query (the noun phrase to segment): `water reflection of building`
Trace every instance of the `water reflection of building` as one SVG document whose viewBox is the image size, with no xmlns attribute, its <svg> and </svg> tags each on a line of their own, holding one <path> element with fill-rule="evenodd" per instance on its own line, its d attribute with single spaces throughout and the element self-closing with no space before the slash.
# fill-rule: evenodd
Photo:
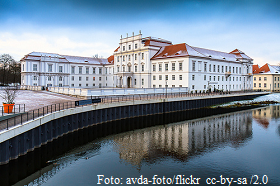
<svg viewBox="0 0 280 186">
<path fill-rule="evenodd" d="M 271 105 L 266 107 L 257 109 L 253 111 L 253 117 L 257 122 L 258 123 L 265 128 L 269 128 L 268 127 L 271 119 L 275 118 L 279 118 L 280 112 L 280 106 L 278 105 Z"/>
<path fill-rule="evenodd" d="M 192 156 L 213 149 L 218 146 L 224 145 L 229 143 L 236 147 L 240 146 L 242 143 L 252 135 L 252 111 L 247 111 L 245 112 L 231 113 L 229 114 L 188 121 L 169 125 L 153 127 L 117 135 L 114 139 L 116 147 L 121 159 L 136 166 L 140 166 L 142 161 L 152 162 L 156 161 L 156 159 L 169 156 L 182 161 L 187 161 Z"/>
<path fill-rule="evenodd" d="M 257 109 L 253 111 L 253 117 L 256 118 L 269 118 L 267 119 L 275 118 L 279 118 L 280 112 L 280 106 L 278 105 L 272 105 L 268 106 L 264 108 Z"/>
</svg>

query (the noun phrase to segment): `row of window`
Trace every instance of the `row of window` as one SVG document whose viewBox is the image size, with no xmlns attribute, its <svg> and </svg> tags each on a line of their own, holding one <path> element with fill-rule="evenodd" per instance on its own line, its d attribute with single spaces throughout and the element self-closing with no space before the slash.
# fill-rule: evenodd
<svg viewBox="0 0 280 186">
<path fill-rule="evenodd" d="M 227 82 L 229 78 L 229 81 L 239 81 L 237 80 L 241 81 L 241 77 L 237 78 L 239 77 L 227 77 L 225 78 Z M 177 76 L 173 75 L 172 76 L 172 80 L 176 80 L 175 77 Z M 170 76 L 166 75 L 165 76 L 165 80 L 168 80 L 168 77 Z M 153 80 L 156 80 L 156 76 L 154 74 L 153 76 Z M 162 80 L 162 75 L 159 75 L 159 80 Z M 182 75 L 179 75 L 179 80 L 182 80 Z M 195 75 L 192 75 L 192 80 L 195 80 Z M 209 76 L 209 81 L 212 81 L 212 76 Z M 216 81 L 216 76 L 213 76 L 213 81 Z M 220 76 L 217 76 L 217 81 L 220 81 Z M 224 76 L 221 76 L 221 81 L 224 81 Z M 206 75 L 204 75 L 204 80 L 206 80 Z"/>
<path fill-rule="evenodd" d="M 53 72 L 53 65 L 52 64 L 48 64 L 48 72 Z M 33 71 L 38 71 L 38 65 L 37 64 L 33 64 Z M 59 66 L 59 67 L 58 71 L 62 73 L 63 71 L 63 66 Z M 23 71 L 24 69 L 24 63 L 23 65 Z"/>
<path fill-rule="evenodd" d="M 275 79 L 273 80 L 278 81 L 276 80 L 280 81 L 280 77 L 275 77 Z M 264 81 L 267 81 L 267 77 L 263 77 Z M 258 78 L 254 77 L 254 81 L 256 81 L 256 79 Z M 261 81 L 261 79 L 263 78 L 259 77 L 259 81 Z"/>
<path fill-rule="evenodd" d="M 134 72 L 137 72 L 138 71 L 138 67 L 136 64 L 134 67 Z M 127 68 L 127 72 L 131 72 L 131 66 L 128 66 Z M 126 67 L 124 66 L 123 65 L 122 72 L 126 72 Z M 144 72 L 144 65 L 141 65 L 141 71 Z M 121 67 L 117 66 L 117 72 L 120 72 L 120 68 Z"/>
<path fill-rule="evenodd" d="M 170 76 L 166 75 L 165 76 L 165 80 L 166 80 L 170 79 L 168 77 Z M 176 80 L 175 77 L 175 75 L 172 75 L 172 80 Z M 154 74 L 153 76 L 153 80 L 156 80 L 156 76 Z M 162 75 L 159 75 L 159 80 L 162 80 Z M 179 80 L 182 80 L 182 75 L 179 75 Z"/>
<path fill-rule="evenodd" d="M 230 78 L 222 76 L 217 76 L 217 81 L 220 81 L 221 78 L 221 82 L 222 80 L 223 82 L 225 78 L 225 82 L 226 80 L 227 82 L 229 78 L 229 82 L 230 81 L 242 81 L 242 78 L 241 77 L 237 78 L 239 77 L 228 77 Z M 212 81 L 212 76 L 209 76 L 209 79 L 207 80 L 211 81 Z M 208 76 L 204 75 L 204 79 L 206 82 L 207 78 L 207 77 Z M 195 75 L 192 75 L 192 80 L 195 80 Z M 213 81 L 216 81 L 216 76 L 213 76 Z M 247 77 L 247 82 L 249 79 L 249 77 Z"/>
<path fill-rule="evenodd" d="M 78 77 L 79 81 L 82 81 L 82 77 L 80 76 Z M 72 75 L 71 80 L 74 81 L 75 79 L 74 75 L 73 77 Z M 94 81 L 97 79 L 94 77 L 92 77 L 92 80 Z M 89 77 L 85 77 L 87 78 L 84 80 L 89 81 Z M 102 77 L 99 77 L 99 81 L 102 81 Z M 106 82 L 107 81 L 107 77 L 105 77 Z"/>
<path fill-rule="evenodd" d="M 121 58 L 123 62 L 124 61 L 127 59 L 128 61 L 132 61 L 131 60 L 134 56 L 134 60 L 137 60 L 138 57 L 136 56 L 138 56 L 136 52 L 135 54 L 120 56 L 117 56 L 117 62 L 120 62 Z M 141 53 L 141 59 L 144 60 L 144 53 Z"/>
<path fill-rule="evenodd" d="M 37 76 L 33 76 L 33 80 L 38 80 L 38 77 Z M 59 81 L 63 81 L 63 80 L 62 76 L 59 76 Z M 48 76 L 47 79 L 49 81 L 51 81 L 51 76 Z M 71 80 L 74 81 L 75 79 L 74 75 L 73 77 L 72 75 Z M 81 80 L 82 82 L 82 77 L 81 76 L 78 77 L 80 82 Z M 85 80 L 88 81 L 89 81 L 89 77 L 86 77 Z M 99 77 L 99 81 L 102 81 L 102 77 Z M 93 77 L 93 81 L 95 81 L 95 79 L 97 78 Z M 107 81 L 107 77 L 105 77 L 106 82 Z"/>
<path fill-rule="evenodd" d="M 274 88 L 280 88 L 280 84 L 278 83 L 274 83 Z M 266 84 L 265 82 L 263 87 L 266 88 L 267 88 L 267 82 Z M 262 83 L 259 83 L 259 87 L 262 87 Z M 257 85 L 258 84 L 254 83 L 254 87 L 257 87 Z M 271 87 L 270 86 L 270 88 L 271 88 Z"/>
<path fill-rule="evenodd" d="M 228 72 L 237 74 L 241 74 L 241 67 L 224 66 L 220 65 L 215 65 L 209 64 L 208 66 L 208 70 L 207 67 L 207 63 L 204 62 L 204 72 L 208 72 L 206 71 L 213 72 L 211 71 L 215 72 L 219 72 L 217 73 L 222 72 L 220 73 Z M 192 71 L 197 71 L 196 65 L 196 61 L 192 61 Z M 198 71 L 199 71 L 203 70 L 201 69 L 202 61 L 198 61 Z M 247 67 L 247 73 L 249 73 L 249 67 Z"/>
<path fill-rule="evenodd" d="M 233 90 L 235 89 L 239 89 L 237 88 L 241 89 L 241 83 L 240 85 L 236 84 L 237 85 L 229 85 L 229 89 L 231 89 L 232 86 Z M 215 85 L 211 88 L 220 90 L 220 85 L 217 85 L 217 88 L 216 85 Z M 224 89 L 224 85 L 221 85 L 221 90 L 223 90 Z M 195 85 L 192 85 L 192 89 L 194 90 L 195 89 Z M 228 90 L 228 85 L 225 86 L 225 90 Z M 208 86 L 204 85 L 204 89 L 208 88 L 206 87 Z M 248 89 L 248 84 L 247 87 Z"/>
<path fill-rule="evenodd" d="M 171 62 L 171 67 L 172 71 L 175 71 L 176 69 L 176 64 L 174 61 L 172 64 Z M 179 65 L 178 70 L 181 70 L 179 71 L 183 70 L 183 65 L 182 67 L 183 63 L 181 62 L 179 62 Z M 162 65 L 160 62 L 158 65 L 158 71 L 161 72 L 162 70 Z M 165 65 L 165 71 L 168 71 L 169 69 L 169 65 L 167 62 Z M 155 65 L 154 63 L 152 68 L 154 69 L 152 69 L 154 73 L 156 70 L 156 63 Z"/>
<path fill-rule="evenodd" d="M 102 86 L 102 84 L 100 82 L 98 86 L 100 89 Z M 92 86 L 95 87 L 96 87 L 96 84 L 94 82 Z M 71 83 L 71 87 L 74 87 L 76 85 L 72 84 Z M 81 85 L 83 84 L 78 84 L 79 87 L 83 86 Z M 90 86 L 88 85 L 90 84 L 85 84 L 86 87 Z M 107 82 L 106 85 L 107 87 Z"/>
<path fill-rule="evenodd" d="M 102 67 L 92 67 L 92 74 L 97 74 L 97 68 L 98 70 L 98 74 L 102 74 Z M 78 67 L 78 74 L 83 74 L 83 67 Z M 75 66 L 72 66 L 71 69 L 71 73 L 74 74 L 75 74 Z M 85 74 L 89 74 L 89 67 L 87 67 L 86 66 L 85 71 L 86 69 Z M 105 68 L 105 74 L 108 74 L 108 68 Z M 109 69 L 110 71 L 110 68 Z"/>
<path fill-rule="evenodd" d="M 230 91 L 232 87 L 233 91 L 235 89 L 239 89 L 237 88 L 241 89 L 242 87 L 240 83 L 240 85 L 236 84 L 237 85 L 229 85 L 229 89 Z M 224 89 L 224 85 L 221 85 L 221 88 L 220 85 L 215 85 L 211 88 L 213 89 L 217 89 L 220 90 L 220 87 L 222 91 Z M 160 88 L 164 87 L 163 85 L 160 85 L 156 86 L 158 85 L 153 85 L 153 88 L 158 88 L 156 87 Z M 192 90 L 195 90 L 195 85 L 192 85 Z M 225 85 L 225 90 L 228 90 L 228 85 Z M 208 89 L 207 88 L 207 85 L 204 85 L 204 90 Z M 173 87 L 175 87 L 175 85 L 170 86 Z M 179 85 L 179 87 L 182 87 L 182 85 Z M 164 85 L 166 86 L 165 87 L 168 87 L 168 85 Z M 247 88 L 249 87 L 247 84 Z"/>
<path fill-rule="evenodd" d="M 34 81 L 38 80 L 38 77 L 37 76 L 33 76 L 33 80 L 36 80 Z M 59 81 L 63 81 L 63 77 L 61 76 L 59 76 Z M 49 81 L 51 81 L 51 76 L 48 76 L 47 79 Z"/>
<path fill-rule="evenodd" d="M 64 85 L 61 83 L 60 82 L 58 86 L 61 87 Z M 98 86 L 100 89 L 102 86 L 102 85 L 100 82 Z M 33 86 L 37 86 L 37 83 L 33 83 Z M 91 86 L 95 87 L 97 85 L 95 83 Z M 47 85 L 51 87 L 52 85 L 53 84 L 49 84 Z M 85 84 L 86 87 L 90 86 L 88 85 L 90 84 Z M 71 87 L 74 87 L 74 84 L 71 84 Z M 80 87 L 83 85 L 81 84 L 77 85 Z M 106 85 L 107 87 L 107 82 Z"/>
<path fill-rule="evenodd" d="M 162 85 L 158 85 L 159 89 L 160 88 L 164 87 Z M 158 86 L 154 85 L 153 84 L 153 88 L 156 88 Z M 168 87 L 168 85 L 165 85 L 165 87 Z M 170 86 L 173 87 L 175 87 L 175 85 Z M 179 87 L 182 87 L 182 85 L 179 85 Z"/>
<path fill-rule="evenodd" d="M 138 44 L 136 44 L 138 43 L 134 44 L 134 49 L 137 49 L 138 48 Z M 128 45 L 128 50 L 131 50 L 132 48 L 132 46 L 130 45 Z M 123 51 L 125 51 L 125 46 L 123 46 Z"/>
<path fill-rule="evenodd" d="M 52 64 L 48 64 L 48 72 L 53 72 L 53 66 Z M 38 71 L 37 64 L 33 64 L 33 71 Z M 83 67 L 78 67 L 79 71 L 79 74 L 83 74 Z M 62 73 L 63 71 L 63 66 L 59 66 L 58 72 Z M 96 74 L 96 68 L 98 67 L 92 67 L 92 74 Z M 71 68 L 71 73 L 74 74 L 75 74 L 75 68 L 73 65 Z M 85 74 L 89 74 L 89 67 L 86 67 L 85 71 L 86 70 Z M 102 69 L 100 66 L 98 69 L 99 74 L 102 74 Z M 105 68 L 105 74 L 108 74 L 108 68 Z"/>
</svg>

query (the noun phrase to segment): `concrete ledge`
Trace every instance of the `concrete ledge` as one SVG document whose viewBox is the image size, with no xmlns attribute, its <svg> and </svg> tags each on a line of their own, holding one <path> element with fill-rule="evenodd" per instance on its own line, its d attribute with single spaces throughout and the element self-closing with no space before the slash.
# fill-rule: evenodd
<svg viewBox="0 0 280 186">
<path fill-rule="evenodd" d="M 133 105 L 149 104 L 167 102 L 172 102 L 192 100 L 196 100 L 209 99 L 218 98 L 233 97 L 246 96 L 255 95 L 257 96 L 269 94 L 270 93 L 261 93 L 258 92 L 254 93 L 235 94 L 217 95 L 209 95 L 202 97 L 187 97 L 169 98 L 161 99 L 139 100 L 119 102 L 118 102 L 99 104 L 88 105 L 86 106 L 73 108 L 65 110 L 63 110 L 52 113 L 46 115 L 27 122 L 21 125 L 18 125 L 13 127 L 8 130 L 4 130 L 0 132 L 0 143 L 1 143 L 14 137 L 26 132 L 39 126 L 49 122 L 50 121 L 58 119 L 67 116 L 76 114 L 90 111 L 95 110 L 110 108 L 126 106 Z"/>
</svg>

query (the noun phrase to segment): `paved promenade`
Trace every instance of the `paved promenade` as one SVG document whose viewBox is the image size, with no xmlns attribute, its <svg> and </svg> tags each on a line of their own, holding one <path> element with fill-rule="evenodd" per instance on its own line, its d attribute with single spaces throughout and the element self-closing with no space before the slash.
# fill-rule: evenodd
<svg viewBox="0 0 280 186">
<path fill-rule="evenodd" d="M 25 104 L 25 111 L 27 111 L 37 109 L 45 106 L 54 104 L 59 103 L 61 103 L 73 101 L 80 100 L 80 98 L 73 97 L 56 93 L 51 92 L 47 91 L 36 91 L 24 90 L 20 90 L 19 89 L 18 94 L 15 100 L 15 104 L 21 104 L 21 105 Z M 0 103 L 4 102 L 4 101 L 0 96 Z M 2 91 L 4 90 L 0 90 L 0 93 L 4 92 Z"/>
<path fill-rule="evenodd" d="M 25 113 L 18 115 L 17 113 L 15 117 L 11 117 L 14 115 L 5 116 L 0 118 L 0 130 L 7 129 L 30 120 L 34 120 L 36 118 L 44 115 L 50 113 L 57 111 L 76 107 L 75 101 L 79 100 L 79 98 L 69 96 L 45 91 L 37 91 L 21 90 L 15 102 L 18 104 L 25 104 Z M 241 96 L 260 95 L 269 94 L 267 93 L 259 93 L 255 92 L 247 93 L 236 92 L 232 94 L 219 94 L 221 93 L 201 94 L 176 93 L 174 94 L 158 94 L 136 95 L 114 96 L 102 97 L 102 103 L 114 103 L 132 101 L 132 105 L 136 101 L 145 101 L 153 100 L 157 102 L 165 102 L 166 99 L 171 102 L 176 101 L 200 99 L 224 98 L 233 96 L 237 97 Z M 21 108 L 21 114 L 23 111 Z"/>
</svg>

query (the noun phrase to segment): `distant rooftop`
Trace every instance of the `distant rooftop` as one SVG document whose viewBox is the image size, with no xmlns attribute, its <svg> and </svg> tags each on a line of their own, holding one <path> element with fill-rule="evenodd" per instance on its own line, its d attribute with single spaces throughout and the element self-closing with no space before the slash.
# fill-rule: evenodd
<svg viewBox="0 0 280 186">
<path fill-rule="evenodd" d="M 259 66 L 253 65 L 253 73 L 256 74 L 277 74 L 279 73 L 280 75 L 280 66 L 272 65 L 271 65 L 267 63 L 266 64 L 259 68 Z"/>
<path fill-rule="evenodd" d="M 153 59 L 157 59 L 168 58 L 177 57 L 192 56 L 208 58 L 220 60 L 235 61 L 242 59 L 253 60 L 243 52 L 237 49 L 236 49 L 229 53 L 223 52 L 207 49 L 197 47 L 193 47 L 185 43 L 180 43 L 182 44 L 178 44 L 166 46 L 162 47 L 152 58 Z"/>
<path fill-rule="evenodd" d="M 40 61 L 48 59 L 51 59 L 58 62 L 75 63 L 84 63 L 105 65 L 108 64 L 112 64 L 113 61 L 110 59 L 111 60 L 109 63 L 108 59 L 104 58 L 88 57 L 75 56 L 67 55 L 62 55 L 55 53 L 34 52 L 33 52 L 31 52 L 23 57 L 21 60 L 31 60 Z"/>
</svg>

